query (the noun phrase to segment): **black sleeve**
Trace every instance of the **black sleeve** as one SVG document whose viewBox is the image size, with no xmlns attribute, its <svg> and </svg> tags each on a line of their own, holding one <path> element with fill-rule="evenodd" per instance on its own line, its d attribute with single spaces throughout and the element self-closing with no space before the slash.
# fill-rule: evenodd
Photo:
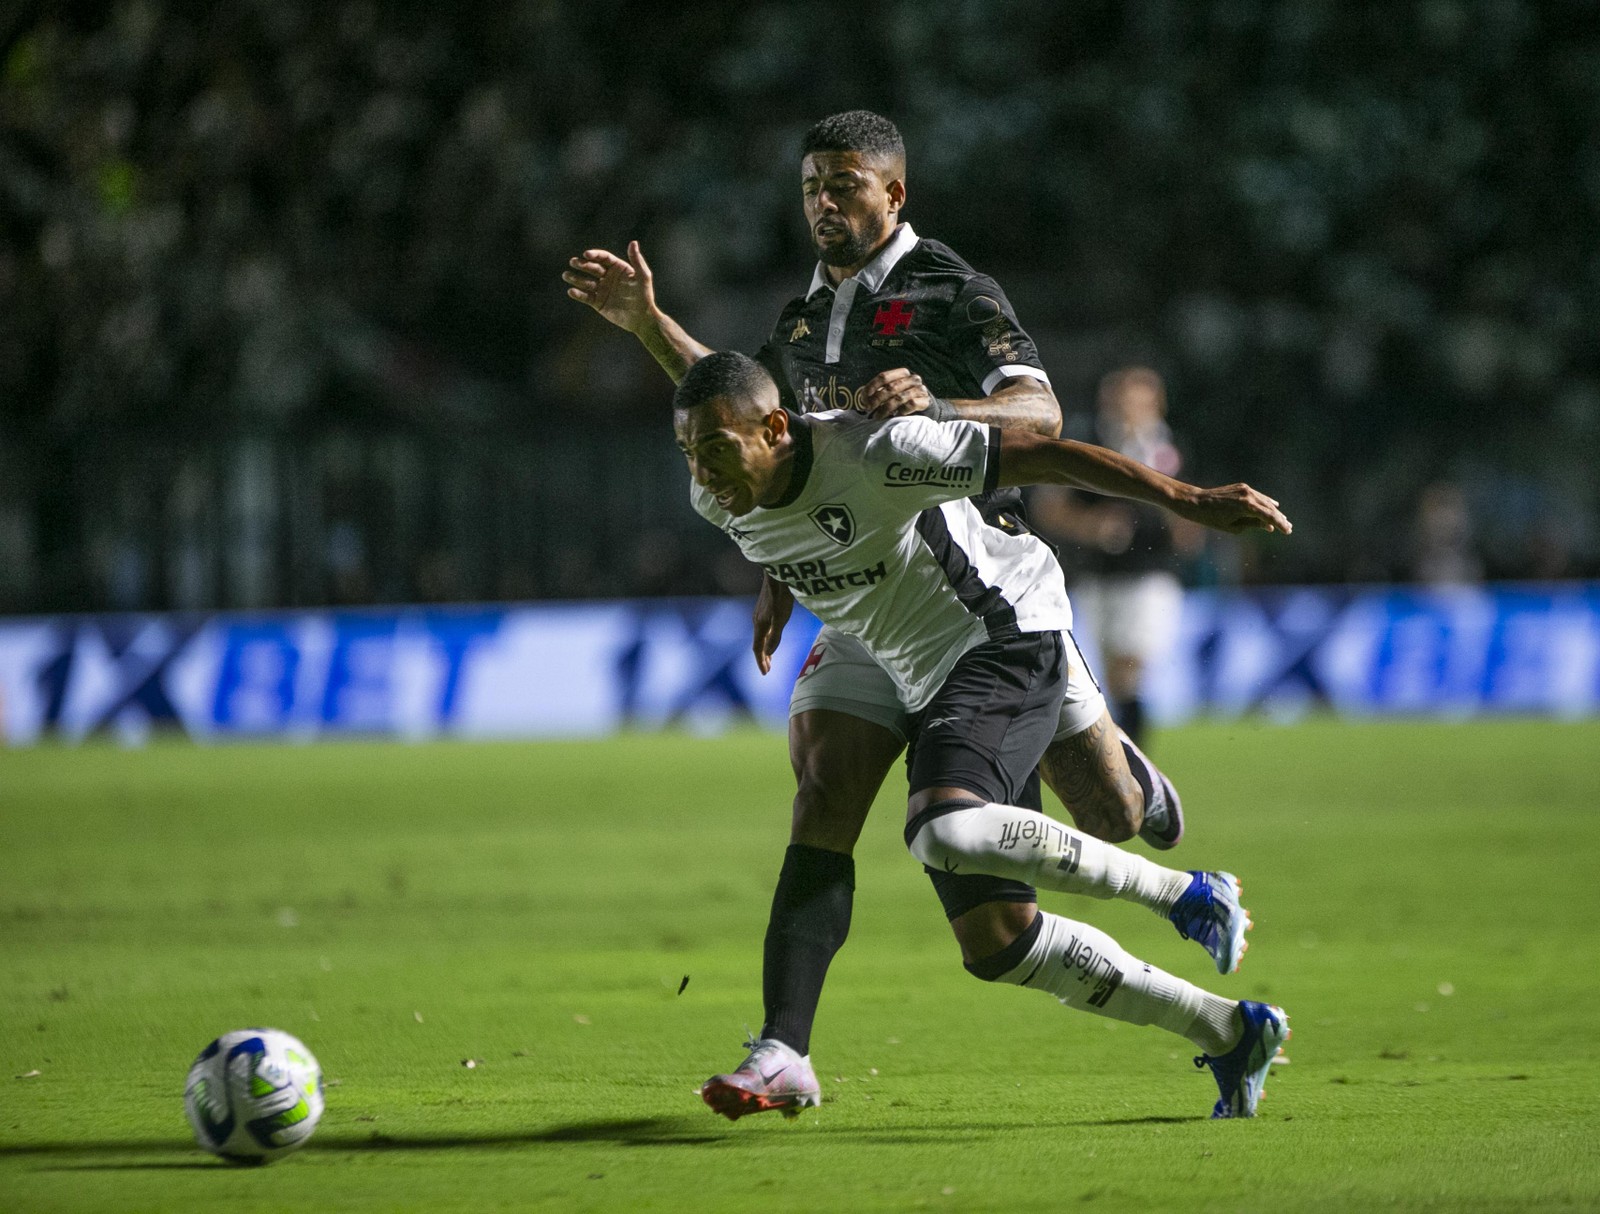
<svg viewBox="0 0 1600 1214">
<path fill-rule="evenodd" d="M 778 334 L 783 328 L 783 321 L 781 316 L 779 324 L 767 341 L 752 357 L 764 367 L 773 378 L 779 390 L 781 405 L 792 412 L 804 412 L 798 404 L 780 353 L 781 347 Z"/>
<path fill-rule="evenodd" d="M 967 281 L 953 303 L 947 323 L 946 339 L 951 353 L 977 384 L 984 386 L 999 368 L 1010 366 L 1029 367 L 1043 374 L 1044 368 L 1031 339 L 1021 327 L 1007 298 L 993 279 L 983 275 L 976 275 Z"/>
</svg>

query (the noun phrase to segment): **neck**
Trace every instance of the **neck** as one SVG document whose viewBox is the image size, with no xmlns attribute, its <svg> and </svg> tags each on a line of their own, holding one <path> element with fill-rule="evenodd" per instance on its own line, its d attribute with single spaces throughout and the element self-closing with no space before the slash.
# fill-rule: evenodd
<svg viewBox="0 0 1600 1214">
<path fill-rule="evenodd" d="M 791 434 L 785 433 L 775 449 L 775 460 L 769 481 L 757 499 L 757 504 L 766 507 L 778 502 L 788 490 L 793 474 L 794 458 L 794 440 Z"/>
</svg>

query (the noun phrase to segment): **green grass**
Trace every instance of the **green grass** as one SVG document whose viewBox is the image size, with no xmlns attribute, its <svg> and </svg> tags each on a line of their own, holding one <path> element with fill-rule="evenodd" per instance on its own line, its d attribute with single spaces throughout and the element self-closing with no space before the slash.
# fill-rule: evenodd
<svg viewBox="0 0 1600 1214">
<path fill-rule="evenodd" d="M 1600 850 L 1600 728 L 1594 724 L 1314 725 L 1199 725 L 1161 737 L 1157 754 L 1182 785 L 1192 821 L 1180 862 L 1239 871 L 1258 925 L 1243 973 L 1219 979 L 1200 950 L 1138 908 L 1047 896 L 1047 905 L 1101 924 L 1135 954 L 1224 992 L 1282 1002 L 1293 1016 L 1292 1065 L 1276 1069 L 1256 1122 L 1208 1122 L 1214 1087 L 1182 1040 L 1069 1012 L 1035 993 L 983 985 L 965 976 L 930 890 L 901 845 L 899 796 L 884 797 L 861 845 L 853 937 L 834 965 L 813 1045 L 828 1102 L 799 1119 L 716 1120 L 691 1089 L 741 1056 L 741 1027 L 760 1025 L 759 944 L 788 820 L 789 775 L 779 736 L 637 736 L 596 744 L 43 749 L 0 754 L 0 1210 L 1158 1210 L 1590 1210 L 1600 1207 L 1600 963 L 1595 866 Z M 181 1114 L 181 1085 L 192 1055 L 217 1032 L 265 1022 L 298 1034 L 318 1053 L 331 1084 L 326 1114 L 311 1147 L 268 1169 L 232 1170 L 195 1150 Z"/>
</svg>

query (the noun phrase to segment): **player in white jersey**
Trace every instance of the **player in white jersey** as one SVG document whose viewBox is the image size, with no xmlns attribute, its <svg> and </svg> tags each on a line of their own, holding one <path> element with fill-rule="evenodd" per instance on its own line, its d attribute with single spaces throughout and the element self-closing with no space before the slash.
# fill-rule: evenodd
<svg viewBox="0 0 1600 1214">
<path fill-rule="evenodd" d="M 841 412 L 801 417 L 784 411 L 769 373 L 744 355 L 724 351 L 698 361 L 675 394 L 674 430 L 694 480 L 693 505 L 828 624 L 857 638 L 891 676 L 913 710 L 906 837 L 911 852 L 935 873 L 982 873 L 1061 891 L 1135 901 L 1167 917 L 1185 937 L 1200 941 L 1223 974 L 1238 968 L 1250 923 L 1230 873 L 1172 871 L 1012 803 L 1055 731 L 1065 681 L 1065 631 L 1071 623 L 1061 570 L 1044 542 L 987 525 L 965 498 L 978 487 L 1053 482 L 1148 502 L 1220 530 L 1291 530 L 1275 501 L 1244 485 L 1197 490 L 1104 449 L 966 422 L 938 424 L 917 416 L 872 423 Z M 995 938 L 965 964 L 976 977 L 1044 989 L 1066 1005 L 1132 1023 L 1160 1025 L 1193 1041 L 1219 1084 L 1213 1116 L 1252 1116 L 1270 1064 L 1289 1031 L 1281 1008 L 1228 1000 L 1134 959 L 1099 929 L 1044 912 L 1029 901 L 988 917 Z M 810 1060 L 777 1039 L 762 1039 L 740 1067 L 703 1084 L 704 1101 L 731 1119 L 769 1108 L 790 1113 L 821 1102 Z M 804 910 L 825 919 L 826 905 Z"/>
<path fill-rule="evenodd" d="M 903 702 L 913 714 L 923 708 L 964 652 L 1002 632 L 1063 631 L 1071 626 L 1071 612 L 1059 567 L 1048 548 L 1035 537 L 986 524 L 968 497 L 978 489 L 994 487 L 998 428 L 969 423 L 944 425 L 918 416 L 887 427 L 850 410 L 811 413 L 791 431 L 796 453 L 790 487 L 796 495 L 780 509 L 759 509 L 738 521 L 700 484 L 693 488 L 693 504 L 704 517 L 732 535 L 747 556 L 837 630 L 858 639 L 894 681 Z M 893 595 L 896 610 L 884 610 L 884 595 Z"/>
</svg>

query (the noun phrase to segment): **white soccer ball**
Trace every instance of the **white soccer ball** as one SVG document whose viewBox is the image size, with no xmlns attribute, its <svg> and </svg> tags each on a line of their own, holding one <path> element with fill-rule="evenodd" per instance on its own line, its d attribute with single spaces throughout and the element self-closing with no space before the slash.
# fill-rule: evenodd
<svg viewBox="0 0 1600 1214">
<path fill-rule="evenodd" d="M 325 1108 L 320 1064 L 303 1043 L 290 1034 L 275 1029 L 253 1028 L 225 1033 L 203 1049 L 190 1069 L 185 1090 L 185 1111 L 200 1147 L 231 1162 L 248 1164 L 265 1163 L 297 1150 L 309 1140 Z"/>
</svg>

